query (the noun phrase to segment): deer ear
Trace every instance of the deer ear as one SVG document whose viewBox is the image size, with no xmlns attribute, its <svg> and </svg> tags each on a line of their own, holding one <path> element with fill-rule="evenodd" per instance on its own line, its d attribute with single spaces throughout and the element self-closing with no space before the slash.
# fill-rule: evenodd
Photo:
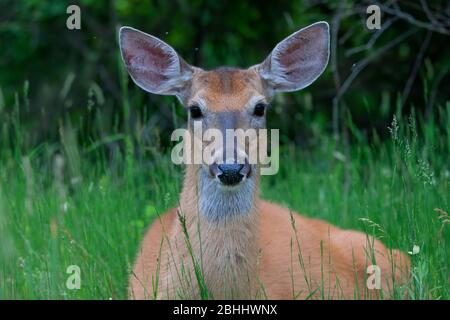
<svg viewBox="0 0 450 320">
<path fill-rule="evenodd" d="M 135 83 L 144 90 L 154 94 L 169 95 L 176 95 L 181 101 L 189 87 L 193 72 L 193 67 L 189 66 L 184 60 L 180 58 L 174 49 L 160 39 L 130 27 L 122 27 L 119 32 L 119 41 L 122 58 L 128 72 Z"/>
<path fill-rule="evenodd" d="M 261 77 L 268 82 L 269 88 L 276 92 L 277 91 L 286 92 L 299 90 L 305 88 L 317 79 L 325 69 L 327 65 L 329 57 L 329 44 L 330 40 L 329 31 L 329 26 L 327 22 L 317 22 L 294 33 L 276 45 L 276 46 L 264 62 L 257 66 Z"/>
</svg>

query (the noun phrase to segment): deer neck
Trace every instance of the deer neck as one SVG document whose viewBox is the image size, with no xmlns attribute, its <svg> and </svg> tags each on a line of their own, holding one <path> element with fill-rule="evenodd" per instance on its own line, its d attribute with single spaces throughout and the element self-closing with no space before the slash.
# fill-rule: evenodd
<svg viewBox="0 0 450 320">
<path fill-rule="evenodd" d="M 211 295 L 215 298 L 250 298 L 255 286 L 255 280 L 258 253 L 257 244 L 258 218 L 258 194 L 257 177 L 250 181 L 246 181 L 236 190 L 221 190 L 213 180 L 209 179 L 204 171 L 193 165 L 187 165 L 185 179 L 180 201 L 179 211 L 184 218 L 189 241 L 196 260 L 201 267 L 206 285 Z M 175 231 L 180 234 L 181 229 Z"/>
</svg>

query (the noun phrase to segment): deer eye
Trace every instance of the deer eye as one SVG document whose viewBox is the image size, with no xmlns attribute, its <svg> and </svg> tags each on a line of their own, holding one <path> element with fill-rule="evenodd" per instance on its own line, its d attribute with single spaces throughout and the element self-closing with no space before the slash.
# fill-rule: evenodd
<svg viewBox="0 0 450 320">
<path fill-rule="evenodd" d="M 189 107 L 190 114 L 192 119 L 200 119 L 203 115 L 201 110 L 199 106 L 195 105 L 193 105 Z"/>
<path fill-rule="evenodd" d="M 267 105 L 263 103 L 257 103 L 254 108 L 253 115 L 260 117 L 264 116 Z"/>
</svg>

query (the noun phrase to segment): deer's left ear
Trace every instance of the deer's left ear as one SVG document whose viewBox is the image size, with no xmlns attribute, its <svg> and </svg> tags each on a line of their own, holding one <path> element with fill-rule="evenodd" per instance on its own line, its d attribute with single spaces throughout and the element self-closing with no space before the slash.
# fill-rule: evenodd
<svg viewBox="0 0 450 320">
<path fill-rule="evenodd" d="M 267 81 L 269 88 L 276 92 L 277 91 L 286 92 L 299 90 L 305 88 L 317 79 L 325 69 L 327 65 L 330 51 L 329 46 L 330 41 L 329 26 L 327 22 L 317 22 L 294 33 L 279 43 L 277 45 L 262 64 L 256 66 L 262 79 Z"/>
</svg>

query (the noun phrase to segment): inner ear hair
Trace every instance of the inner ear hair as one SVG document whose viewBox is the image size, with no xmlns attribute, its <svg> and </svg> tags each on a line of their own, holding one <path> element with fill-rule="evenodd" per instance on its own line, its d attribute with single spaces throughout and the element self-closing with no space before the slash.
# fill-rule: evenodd
<svg viewBox="0 0 450 320">
<path fill-rule="evenodd" d="M 119 32 L 119 39 L 121 54 L 124 63 L 128 72 L 135 83 L 144 90 L 151 93 L 165 95 L 174 95 L 183 101 L 193 75 L 194 69 L 181 58 L 171 46 L 156 37 L 130 27 L 122 27 Z"/>
<path fill-rule="evenodd" d="M 276 45 L 270 55 L 266 58 L 264 62 L 257 66 L 260 75 L 267 83 L 270 90 L 283 92 L 296 91 L 305 88 L 317 79 L 325 69 L 329 61 L 330 43 L 329 26 L 327 22 L 322 22 L 315 23 L 292 34 Z"/>
</svg>

